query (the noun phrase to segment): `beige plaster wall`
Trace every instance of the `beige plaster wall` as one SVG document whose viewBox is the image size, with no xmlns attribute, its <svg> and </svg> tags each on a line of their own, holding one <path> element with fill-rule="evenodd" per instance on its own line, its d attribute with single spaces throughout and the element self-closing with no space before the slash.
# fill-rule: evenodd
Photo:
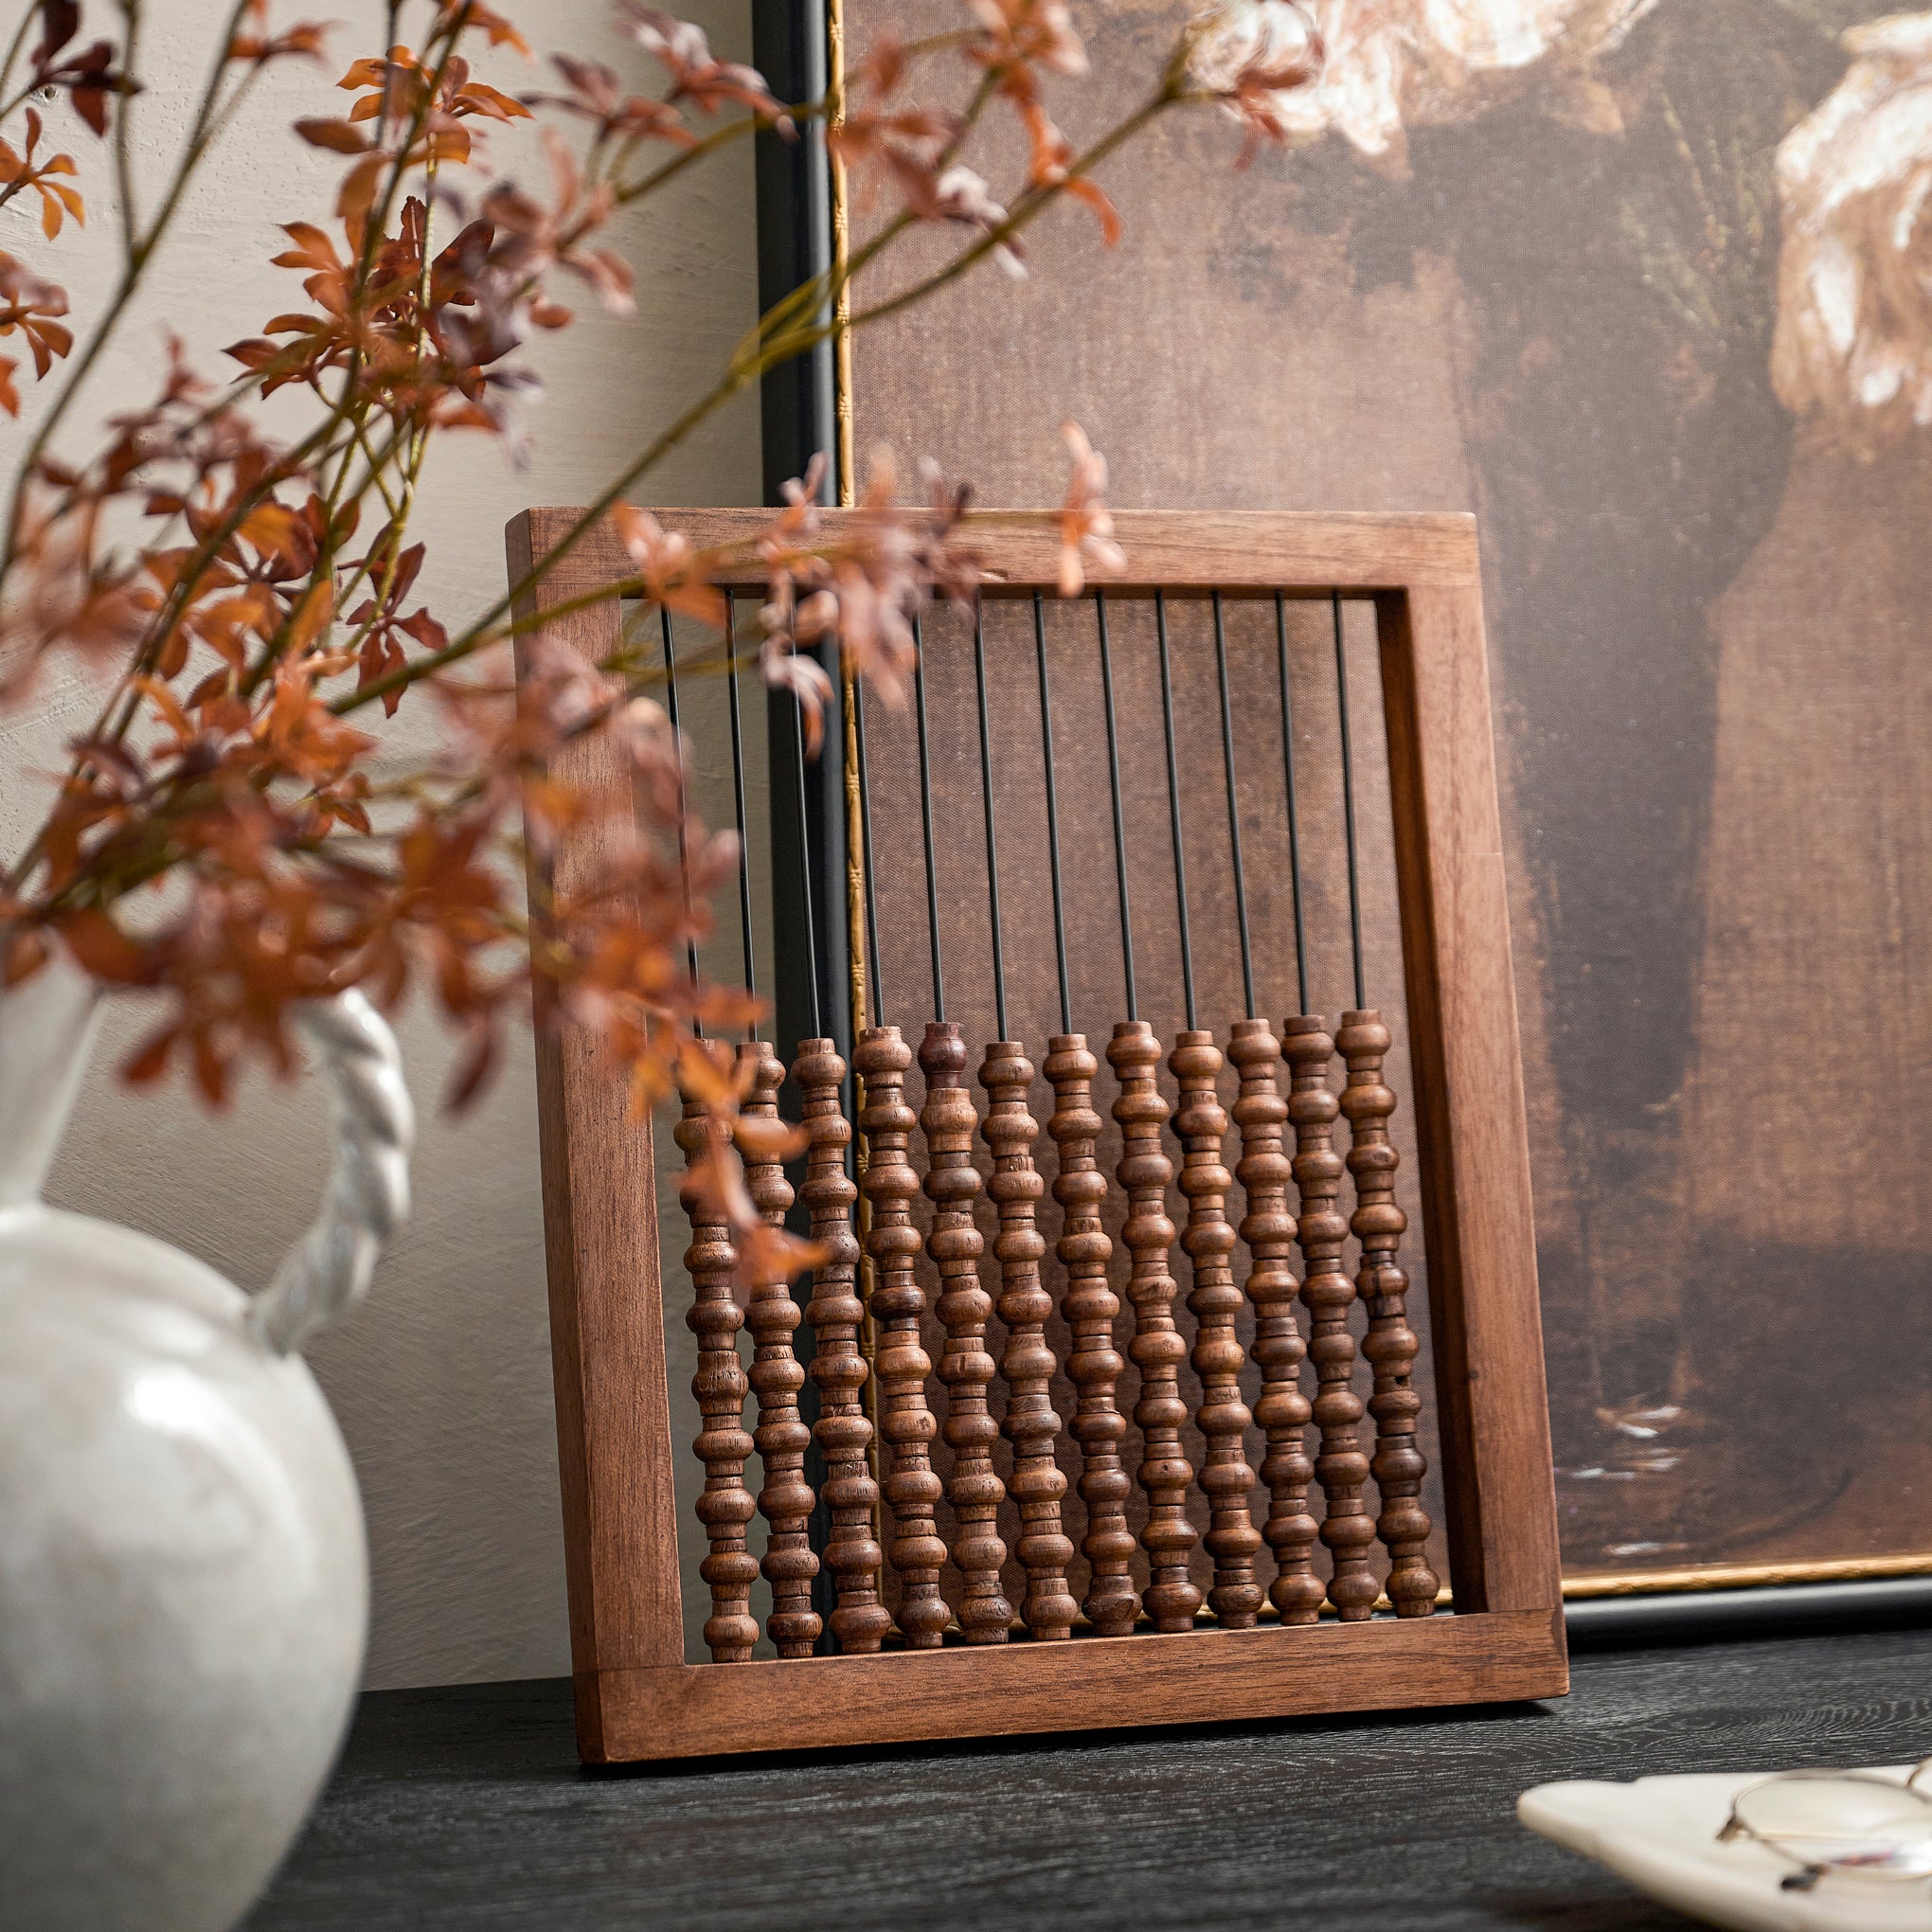
<svg viewBox="0 0 1932 1932">
<path fill-rule="evenodd" d="M 402 1029 L 424 1118 L 415 1219 L 385 1261 L 368 1304 L 311 1351 L 356 1460 L 367 1502 L 375 1582 L 368 1683 L 385 1687 L 554 1673 L 567 1669 L 530 1057 L 525 1037 L 487 1101 L 460 1122 L 439 1117 L 436 1103 L 449 1058 L 432 1023 L 411 1014 Z M 617 238 L 639 269 L 637 315 L 618 323 L 581 304 L 580 325 L 531 349 L 546 382 L 530 465 L 518 474 L 481 439 L 449 443 L 428 479 L 418 529 L 431 544 L 423 587 L 447 621 L 481 607 L 503 583 L 502 524 L 526 504 L 583 501 L 692 392 L 756 313 L 753 196 L 748 150 L 689 173 Z M 260 1284 L 313 1207 L 324 1152 L 321 1109 L 314 1092 L 254 1082 L 228 1114 L 211 1118 L 177 1090 L 133 1098 L 107 1069 L 141 1023 L 138 1013 L 112 1014 L 52 1187 L 59 1204 L 121 1220 L 194 1251 L 247 1287 Z M 164 323 L 213 371 L 222 349 L 294 301 L 295 277 L 267 266 L 279 221 L 317 215 L 330 202 L 332 162 L 286 134 L 296 115 L 336 112 L 331 84 L 351 56 L 381 46 L 379 8 L 333 0 L 313 11 L 341 20 L 327 71 L 281 69 L 248 107 L 182 215 L 171 255 L 94 381 L 86 420 L 152 393 Z M 136 156 L 151 195 L 210 53 L 215 8 L 161 0 L 152 14 Z M 57 108 L 53 124 L 82 160 L 92 213 L 86 233 L 47 251 L 18 203 L 0 213 L 0 244 L 60 276 L 83 321 L 111 281 L 116 224 L 103 153 Z M 45 687 L 31 713 L 0 716 L 0 851 L 25 838 L 63 738 L 90 716 L 98 690 L 79 677 Z M 760 488 L 757 410 L 749 402 L 704 429 L 660 471 L 647 495 L 662 503 L 754 504 Z M 544 43 L 594 53 L 646 82 L 645 58 L 612 34 L 598 0 L 548 0 L 520 13 Z M 729 58 L 748 58 L 748 9 L 741 0 L 691 0 L 684 7 Z M 535 150 L 498 134 L 500 162 L 547 188 Z M 492 63 L 488 77 L 510 88 L 542 84 L 515 61 Z M 0 425 L 0 467 L 11 468 L 24 432 Z"/>
</svg>

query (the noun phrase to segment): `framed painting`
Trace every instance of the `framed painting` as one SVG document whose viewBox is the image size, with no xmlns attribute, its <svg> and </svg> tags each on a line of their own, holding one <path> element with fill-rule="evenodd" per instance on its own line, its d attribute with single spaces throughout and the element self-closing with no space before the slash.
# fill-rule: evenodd
<svg viewBox="0 0 1932 1932">
<path fill-rule="evenodd" d="M 846 476 L 875 443 L 971 478 L 988 501 L 1053 501 L 1061 420 L 1076 418 L 1111 459 L 1116 504 L 1305 511 L 1475 510 L 1482 531 L 1566 1595 L 1932 1572 L 1932 1394 L 1922 1367 L 1932 1343 L 1932 1113 L 1909 1070 L 1932 1055 L 1924 931 L 1932 916 L 1932 794 L 1923 783 L 1932 677 L 1921 633 L 1932 585 L 1932 313 L 1923 300 L 1932 19 L 1854 0 L 1540 0 L 1531 8 L 1313 0 L 1329 65 L 1295 106 L 1297 138 L 1233 171 L 1243 134 L 1208 111 L 1156 126 L 1157 167 L 1118 157 L 1102 176 L 1127 224 L 1111 250 L 1072 212 L 1036 231 L 1034 278 L 975 277 L 841 344 L 835 399 Z M 1072 9 L 1116 76 L 1156 65 L 1181 9 L 1126 0 Z M 887 25 L 912 36 L 952 18 L 942 0 L 835 0 L 825 22 L 834 58 Z M 1119 108 L 1069 80 L 1048 105 L 1070 133 Z M 830 233 L 864 232 L 832 181 Z"/>
</svg>

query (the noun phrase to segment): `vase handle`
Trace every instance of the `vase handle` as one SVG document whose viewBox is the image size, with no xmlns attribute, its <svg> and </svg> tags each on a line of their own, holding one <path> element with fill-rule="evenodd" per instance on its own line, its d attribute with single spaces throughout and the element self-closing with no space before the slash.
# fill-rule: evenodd
<svg viewBox="0 0 1932 1932">
<path fill-rule="evenodd" d="M 328 999 L 305 1003 L 295 1010 L 295 1029 L 314 1051 L 331 1083 L 335 1153 L 324 1204 L 307 1233 L 290 1248 L 267 1289 L 254 1298 L 247 1313 L 247 1327 L 265 1347 L 282 1355 L 295 1351 L 348 1311 L 366 1292 L 380 1250 L 406 1219 L 409 1208 L 409 1158 L 415 1136 L 415 1118 L 393 1032 L 363 993 L 354 989 Z"/>
</svg>

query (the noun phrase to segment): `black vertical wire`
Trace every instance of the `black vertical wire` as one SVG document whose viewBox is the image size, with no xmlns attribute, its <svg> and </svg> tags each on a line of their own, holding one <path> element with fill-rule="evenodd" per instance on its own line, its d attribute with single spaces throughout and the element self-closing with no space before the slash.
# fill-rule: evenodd
<svg viewBox="0 0 1932 1932">
<path fill-rule="evenodd" d="M 1003 938 L 988 714 L 983 603 L 975 596 L 975 652 L 980 754 L 993 981 L 998 1035 L 1002 1044 L 1010 1038 L 1007 990 L 1004 965 Z"/>
<path fill-rule="evenodd" d="M 1332 592 L 1340 727 L 1340 742 L 1354 988 L 1358 1011 L 1367 1008 L 1364 950 L 1362 930 L 1349 689 L 1342 607 L 1339 591 Z"/>
<path fill-rule="evenodd" d="M 683 743 L 680 736 L 675 652 L 670 608 L 661 606 L 661 635 L 667 680 L 667 714 L 677 747 L 679 761 L 679 820 L 677 840 L 681 885 L 688 921 L 691 911 L 686 830 L 686 775 Z M 690 983 L 695 989 L 699 976 L 698 954 L 695 937 L 687 933 L 688 970 Z M 704 1038 L 702 1025 L 693 1018 L 693 1033 L 695 1038 Z"/>
<path fill-rule="evenodd" d="M 1281 719 L 1284 752 L 1285 785 L 1299 1010 L 1303 1015 L 1309 1012 L 1309 983 L 1303 889 L 1299 842 L 1296 755 L 1283 593 L 1275 593 Z"/>
<path fill-rule="evenodd" d="M 754 1002 L 757 996 L 750 888 L 744 772 L 733 601 L 727 596 L 725 620 L 727 690 L 733 769 L 735 820 L 739 848 L 739 887 L 744 986 L 747 993 Z M 755 1010 L 747 1024 L 746 1038 L 754 1043 L 760 1038 Z M 667 610 L 666 622 L 668 638 L 671 620 Z"/>
<path fill-rule="evenodd" d="M 822 1621 L 816 1654 L 832 1655 L 835 1648 L 830 1620 L 836 1604 L 836 1579 L 823 1560 L 831 1541 L 832 1510 L 824 1493 L 829 1473 L 816 1427 L 823 1412 L 823 1394 L 808 1372 L 819 1351 L 816 1327 L 808 1325 L 794 1334 L 795 1355 L 809 1376 L 798 1396 L 800 1419 L 813 1433 L 806 1453 L 806 1476 L 814 1499 L 808 1520 L 808 1542 L 822 1563 L 812 1583 L 812 1601 Z M 825 1037 L 824 1008 L 820 985 L 820 955 L 814 893 L 805 753 L 806 721 L 802 699 L 794 691 L 794 742 L 805 937 L 809 957 L 809 985 L 813 1039 Z M 796 1201 L 789 1225 L 809 1236 L 811 1214 L 803 1201 Z M 849 1146 L 840 1153 L 841 1172 L 848 1172 Z M 815 1298 L 816 1270 L 808 1279 Z"/>
<path fill-rule="evenodd" d="M 1170 804 L 1171 827 L 1175 874 L 1178 935 L 1180 943 L 1188 1029 L 1196 1030 L 1197 1015 L 1189 911 L 1173 715 L 1167 614 L 1164 591 L 1156 590 L 1155 604 Z"/>
<path fill-rule="evenodd" d="M 923 842 L 933 993 L 933 1019 L 943 1023 L 945 1016 L 940 929 L 935 854 L 926 699 L 923 673 L 923 647 L 921 621 L 916 616 L 913 624 L 915 646 L 915 682 Z"/>
<path fill-rule="evenodd" d="M 1033 591 L 1033 611 L 1042 724 L 1043 750 L 1056 953 L 1063 1035 L 1073 1032 L 1069 967 L 1065 930 L 1057 802 L 1057 783 L 1042 591 Z"/>
<path fill-rule="evenodd" d="M 820 984 L 820 958 L 813 879 L 813 868 L 807 792 L 805 750 L 806 724 L 803 702 L 795 692 L 795 759 L 806 939 L 810 952 L 809 982 L 814 1038 L 824 1037 L 824 1004 Z"/>
<path fill-rule="evenodd" d="M 1131 1021 L 1138 1018 L 1119 761 L 1105 594 L 1096 587 L 1095 601 L 1103 689 L 1121 938 L 1126 1016 Z"/>
<path fill-rule="evenodd" d="M 1231 703 L 1222 592 L 1213 592 L 1213 607 L 1227 810 L 1243 984 L 1247 1017 L 1257 1017 L 1257 1009 L 1235 764 Z"/>
<path fill-rule="evenodd" d="M 806 1448 L 806 1480 L 812 1489 L 812 1511 L 806 1524 L 806 1537 L 821 1560 L 812 1583 L 812 1606 L 819 1615 L 818 1655 L 831 1655 L 835 1649 L 830 1619 L 838 1605 L 838 1584 L 824 1559 L 832 1532 L 832 1509 L 825 1497 L 825 1481 L 830 1475 L 816 1426 L 825 1409 L 825 1396 L 810 1373 L 820 1348 L 816 1325 L 806 1325 L 792 1336 L 792 1351 L 806 1373 L 806 1385 L 798 1393 L 798 1416 L 813 1436 Z M 812 815 L 806 798 L 806 707 L 795 685 L 792 690 L 792 764 L 798 779 L 798 864 L 806 911 L 806 939 L 812 993 L 812 1038 L 825 1038 L 825 1012 L 819 990 L 819 921 L 812 889 Z M 810 1235 L 813 1209 L 796 1198 L 786 1224 L 801 1235 Z M 818 1294 L 815 1268 L 800 1285 L 800 1301 Z M 792 1079 L 799 1078 L 795 1060 L 801 1042 L 793 1042 Z M 837 1171 L 847 1171 L 848 1151 L 840 1149 Z M 771 778 L 768 795 L 777 799 L 777 782 Z M 732 662 L 732 687 L 735 690 L 739 668 Z M 737 787 L 743 793 L 743 773 L 740 772 Z M 772 977 L 779 977 L 775 957 Z M 805 1194 L 795 1179 L 796 1193 Z M 844 1111 L 844 1094 L 840 1093 L 840 1111 Z M 744 946 L 750 952 L 749 928 Z"/>
<path fill-rule="evenodd" d="M 864 905 L 869 971 L 869 1024 L 879 1027 L 886 1025 L 880 960 L 879 922 L 877 919 L 872 819 L 862 684 L 855 678 L 850 686 L 860 804 Z"/>
</svg>

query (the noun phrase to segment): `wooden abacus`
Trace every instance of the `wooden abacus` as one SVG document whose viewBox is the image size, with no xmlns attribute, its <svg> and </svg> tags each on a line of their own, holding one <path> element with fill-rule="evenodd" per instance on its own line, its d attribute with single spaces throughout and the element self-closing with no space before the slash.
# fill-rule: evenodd
<svg viewBox="0 0 1932 1932">
<path fill-rule="evenodd" d="M 987 570 L 974 638 L 995 1024 L 977 1046 L 947 1012 L 925 678 L 918 682 L 917 730 L 933 998 L 913 1044 L 883 1015 L 871 821 L 853 833 L 858 1009 L 848 1056 L 813 965 L 814 1024 L 790 1067 L 809 1144 L 796 1191 L 828 1257 L 807 1284 L 754 1281 L 740 1312 L 731 1243 L 692 1190 L 689 1279 L 659 1280 L 652 1148 L 597 1040 L 564 1022 L 539 1029 L 539 1095 L 580 1745 L 592 1762 L 1555 1695 L 1566 1679 L 1521 1083 L 1474 525 L 1463 516 L 1120 515 L 1132 575 L 1089 599 L 1102 676 L 1124 1007 L 1099 1054 L 1073 1023 L 1046 595 L 1059 574 L 1053 516 L 997 511 L 970 519 Z M 1435 1575 L 1398 1163 L 1396 1032 L 1367 999 L 1343 601 L 1372 603 L 1380 671 L 1449 1591 Z M 984 613 L 1031 611 L 1060 1023 L 1037 1066 L 1010 1025 Z M 1286 612 L 1310 600 L 1333 609 L 1355 1001 L 1333 1032 L 1311 1008 Z M 1109 613 L 1150 606 L 1156 632 L 1184 1026 L 1164 1043 L 1139 1007 Z M 1242 839 L 1260 794 L 1239 784 L 1225 615 L 1237 604 L 1273 611 L 1299 1008 L 1277 1027 L 1260 1011 Z M 1199 1023 L 1169 616 L 1210 610 L 1244 1013 Z M 598 529 L 544 583 L 528 617 L 595 660 L 618 644 L 616 603 L 572 604 L 630 568 L 614 532 Z M 701 1661 L 687 1661 L 673 1467 L 689 1455 L 705 1478 L 686 1530 L 710 1597 Z M 695 1442 L 675 1441 L 664 1322 L 684 1315 L 698 1340 Z M 575 512 L 532 510 L 510 526 L 511 576 L 552 547 Z M 630 781 L 595 737 L 569 750 L 562 777 L 615 799 Z M 774 1112 L 785 1069 L 768 1043 L 747 1042 L 753 1114 Z M 546 855 L 540 887 L 568 890 L 596 860 L 583 833 Z M 751 1198 L 776 1223 L 794 1188 L 777 1163 L 747 1158 Z M 757 512 L 680 512 L 700 544 L 743 539 Z M 845 735 L 854 814 L 871 808 L 862 711 Z M 694 1161 L 711 1130 L 689 1104 L 676 1139 Z M 750 886 L 742 870 L 746 983 L 752 982 Z"/>
</svg>

